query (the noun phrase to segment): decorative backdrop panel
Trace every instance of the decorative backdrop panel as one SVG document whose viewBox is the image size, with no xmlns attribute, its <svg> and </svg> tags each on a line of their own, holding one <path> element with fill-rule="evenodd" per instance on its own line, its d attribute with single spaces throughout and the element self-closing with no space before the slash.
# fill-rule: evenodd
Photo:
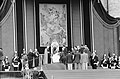
<svg viewBox="0 0 120 79">
<path fill-rule="evenodd" d="M 61 46 L 66 45 L 67 47 L 67 8 L 66 4 L 39 4 L 39 17 L 40 33 L 40 47 L 45 47 L 49 45 L 51 45 L 51 44 L 55 39 L 58 43 L 60 47 Z"/>
</svg>

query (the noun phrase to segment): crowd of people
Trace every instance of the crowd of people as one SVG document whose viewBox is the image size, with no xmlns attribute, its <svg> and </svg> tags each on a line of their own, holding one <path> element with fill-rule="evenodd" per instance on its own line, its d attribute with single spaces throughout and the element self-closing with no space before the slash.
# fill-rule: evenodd
<svg viewBox="0 0 120 79">
<path fill-rule="evenodd" d="M 18 57 L 18 54 L 16 50 L 13 57 L 12 56 L 12 61 L 10 64 L 8 57 L 9 56 L 5 56 L 5 57 L 2 61 L 2 71 L 10 71 L 10 70 L 13 66 L 14 71 L 20 71 L 18 70 L 22 71 L 21 70 L 23 71 L 25 69 L 29 69 L 37 67 L 39 64 L 39 54 L 36 48 L 33 52 L 33 50 L 31 48 L 27 54 L 24 48 L 23 50 L 23 54 L 22 52 L 21 57 Z"/>
<path fill-rule="evenodd" d="M 106 55 L 108 54 L 103 54 L 103 58 L 101 60 L 96 53 L 96 50 L 95 50 L 92 52 L 90 52 L 89 47 L 88 49 L 87 45 L 83 45 L 79 46 L 75 46 L 69 50 L 64 46 L 62 47 L 62 51 L 56 51 L 55 48 L 53 53 L 50 53 L 50 51 L 51 51 L 49 46 L 48 45 L 45 49 L 44 56 L 42 60 L 42 64 L 44 65 L 46 64 L 59 63 L 63 63 L 65 65 L 65 69 L 69 70 L 78 69 L 87 70 L 88 68 L 97 69 L 99 67 L 105 69 L 120 69 L 120 55 L 119 57 L 113 53 L 112 55 L 110 54 Z M 13 67 L 14 71 L 16 71 L 21 70 L 34 68 L 40 66 L 39 63 L 40 63 L 39 54 L 39 53 L 36 48 L 34 51 L 31 48 L 27 54 L 24 48 L 23 50 L 23 54 L 22 52 L 21 57 L 18 57 L 18 54 L 16 50 L 13 57 L 12 56 L 12 61 L 10 64 L 8 57 L 9 56 L 5 56 L 5 57 L 2 61 L 2 70 L 5 71 L 9 71 L 11 69 L 11 65 Z"/>
<path fill-rule="evenodd" d="M 66 69 L 71 70 L 76 69 L 80 69 L 87 70 L 88 68 L 89 60 L 89 56 L 90 52 L 88 47 L 86 46 L 88 45 L 82 45 L 81 47 L 77 46 L 76 46 L 72 48 L 70 49 L 72 50 L 67 50 L 67 48 L 65 47 L 62 48 L 62 52 L 60 54 L 60 62 L 65 64 L 66 65 Z M 94 55 L 96 55 L 95 53 Z"/>
<path fill-rule="evenodd" d="M 119 57 L 113 53 L 111 55 L 110 52 L 107 56 L 107 54 L 103 54 L 103 58 L 97 57 L 99 56 L 95 53 L 98 51 L 94 50 L 93 52 L 90 52 L 89 47 L 88 49 L 87 45 L 81 45 L 81 48 L 80 46 L 76 46 L 72 48 L 70 49 L 72 50 L 67 50 L 67 47 L 63 46 L 62 51 L 60 51 L 56 54 L 60 56 L 61 57 L 57 57 L 59 58 L 59 62 L 65 64 L 65 68 L 69 70 L 78 69 L 80 69 L 85 70 L 89 68 L 96 69 L 99 67 L 99 68 L 108 69 L 120 69 L 120 55 Z"/>
</svg>

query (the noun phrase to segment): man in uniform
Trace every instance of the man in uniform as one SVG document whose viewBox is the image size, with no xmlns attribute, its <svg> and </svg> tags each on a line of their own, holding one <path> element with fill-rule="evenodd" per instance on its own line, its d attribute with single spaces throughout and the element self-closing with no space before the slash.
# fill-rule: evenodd
<svg viewBox="0 0 120 79">
<path fill-rule="evenodd" d="M 97 69 L 99 63 L 98 56 L 96 54 L 96 50 L 95 50 L 90 57 L 90 62 L 93 69 Z"/>
<path fill-rule="evenodd" d="M 10 69 L 10 64 L 8 60 L 8 56 L 6 56 L 3 62 L 4 71 L 9 71 Z"/>
<path fill-rule="evenodd" d="M 16 71 L 17 71 L 19 67 L 20 62 L 19 61 L 19 57 L 17 55 L 17 51 L 15 51 L 14 57 L 12 59 L 12 64 L 15 72 Z"/>
</svg>

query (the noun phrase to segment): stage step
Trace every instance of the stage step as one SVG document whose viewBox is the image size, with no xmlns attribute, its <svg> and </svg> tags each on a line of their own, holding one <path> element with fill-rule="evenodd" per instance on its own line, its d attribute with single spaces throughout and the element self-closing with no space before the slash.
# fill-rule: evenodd
<svg viewBox="0 0 120 79">
<path fill-rule="evenodd" d="M 0 71 L 0 79 L 23 79 L 23 77 L 21 71 Z"/>
<path fill-rule="evenodd" d="M 104 69 L 106 70 L 102 69 L 98 69 L 94 70 L 90 69 L 91 70 L 45 70 L 44 72 L 47 78 L 48 79 L 120 79 L 120 70 L 114 70 Z"/>
<path fill-rule="evenodd" d="M 43 68 L 43 70 L 65 70 L 65 66 L 66 67 L 63 63 L 54 63 L 52 64 L 46 64 L 42 66 Z M 88 69 L 92 69 L 92 67 L 90 66 L 88 66 Z M 37 68 L 40 69 L 40 67 Z M 99 69 L 101 69 L 100 66 Z"/>
<path fill-rule="evenodd" d="M 52 64 L 47 64 L 43 65 L 43 70 L 65 70 L 65 65 L 61 63 L 54 63 Z"/>
</svg>

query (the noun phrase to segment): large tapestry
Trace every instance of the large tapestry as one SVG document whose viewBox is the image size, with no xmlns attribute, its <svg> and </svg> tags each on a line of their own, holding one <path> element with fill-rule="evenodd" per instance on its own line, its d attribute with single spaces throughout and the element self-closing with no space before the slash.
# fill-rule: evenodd
<svg viewBox="0 0 120 79">
<path fill-rule="evenodd" d="M 53 41 L 57 41 L 60 47 L 64 45 L 68 46 L 67 45 L 67 11 L 66 4 L 39 4 L 39 16 L 40 32 L 40 47 L 45 47 L 49 45 L 50 46 Z"/>
</svg>

